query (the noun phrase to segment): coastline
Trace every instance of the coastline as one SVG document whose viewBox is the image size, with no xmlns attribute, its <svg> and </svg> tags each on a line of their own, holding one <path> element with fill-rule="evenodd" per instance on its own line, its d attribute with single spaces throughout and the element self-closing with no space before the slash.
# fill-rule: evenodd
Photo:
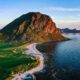
<svg viewBox="0 0 80 80">
<path fill-rule="evenodd" d="M 26 47 L 30 50 L 27 50 L 26 53 L 33 56 L 34 56 L 40 60 L 40 62 L 38 66 L 28 71 L 27 72 L 31 74 L 35 73 L 42 70 L 44 67 L 44 59 L 43 54 L 39 52 L 36 48 L 37 43 L 34 43 Z"/>
<path fill-rule="evenodd" d="M 26 74 L 33 74 L 40 71 L 44 68 L 44 59 L 43 54 L 36 49 L 36 47 L 37 43 L 32 43 L 34 44 L 31 44 L 25 47 L 26 48 L 28 48 L 28 50 L 23 53 L 26 54 L 27 54 L 35 57 L 39 59 L 40 62 L 38 66 L 33 68 L 32 69 L 20 74 L 21 75 L 16 74 L 15 76 L 14 74 L 14 78 L 11 80 L 16 80 L 16 78 L 20 78 L 18 79 L 21 80 L 21 78 L 24 78 Z"/>
</svg>

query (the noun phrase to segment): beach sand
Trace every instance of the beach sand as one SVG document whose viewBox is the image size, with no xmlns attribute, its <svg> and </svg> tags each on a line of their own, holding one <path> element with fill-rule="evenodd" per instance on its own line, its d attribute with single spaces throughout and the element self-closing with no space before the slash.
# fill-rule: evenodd
<svg viewBox="0 0 80 80">
<path fill-rule="evenodd" d="M 18 80 L 23 80 L 20 78 L 24 78 L 26 74 L 31 74 L 41 71 L 44 67 L 44 59 L 43 54 L 36 49 L 36 47 L 37 43 L 32 43 L 34 44 L 31 44 L 25 47 L 26 48 L 28 48 L 28 50 L 23 53 L 28 54 L 34 56 L 40 60 L 40 62 L 38 66 L 33 68 L 33 69 L 27 71 L 19 75 L 19 74 L 14 75 L 14 78 L 11 80 L 16 80 L 18 77 Z"/>
</svg>

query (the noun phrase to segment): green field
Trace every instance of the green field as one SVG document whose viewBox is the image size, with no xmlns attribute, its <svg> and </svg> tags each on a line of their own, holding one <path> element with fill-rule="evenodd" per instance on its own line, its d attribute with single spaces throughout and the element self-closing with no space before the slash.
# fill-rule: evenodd
<svg viewBox="0 0 80 80">
<path fill-rule="evenodd" d="M 28 49 L 18 48 L 14 48 L 17 46 L 19 46 L 23 43 L 18 44 L 20 43 L 16 44 L 13 45 L 12 43 L 1 42 L 0 45 L 0 80 L 6 80 L 7 77 L 10 77 L 12 72 L 14 72 L 14 74 L 18 72 L 23 72 L 37 66 L 39 62 L 37 62 L 39 61 L 35 59 L 35 57 L 28 55 L 22 54 L 22 52 L 23 52 Z"/>
<path fill-rule="evenodd" d="M 21 46 L 25 44 L 27 44 L 31 42 L 32 41 L 28 41 L 18 42 L 4 42 L 0 41 L 0 49 L 7 49 L 5 48 L 9 49 L 7 48 L 13 48 Z"/>
</svg>

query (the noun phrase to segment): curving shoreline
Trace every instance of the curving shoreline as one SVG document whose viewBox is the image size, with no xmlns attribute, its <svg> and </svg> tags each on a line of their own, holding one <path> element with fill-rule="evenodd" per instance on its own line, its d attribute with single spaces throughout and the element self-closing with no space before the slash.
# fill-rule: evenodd
<svg viewBox="0 0 80 80">
<path fill-rule="evenodd" d="M 27 54 L 34 56 L 40 60 L 40 64 L 36 67 L 28 71 L 27 72 L 31 74 L 35 73 L 42 70 L 44 67 L 44 59 L 43 54 L 39 52 L 36 48 L 37 43 L 34 43 L 26 47 L 30 50 L 26 51 L 26 55 Z"/>
<path fill-rule="evenodd" d="M 28 54 L 34 56 L 40 60 L 40 62 L 38 66 L 33 68 L 32 69 L 25 72 L 19 75 L 18 74 L 14 76 L 15 77 L 11 80 L 16 80 L 17 77 L 19 80 L 23 80 L 20 78 L 24 78 L 26 74 L 31 74 L 41 71 L 44 67 L 44 59 L 43 54 L 39 52 L 36 48 L 37 43 L 32 43 L 34 44 L 31 44 L 25 47 L 25 48 L 29 48 L 27 49 L 29 50 L 25 51 L 25 54 Z"/>
</svg>

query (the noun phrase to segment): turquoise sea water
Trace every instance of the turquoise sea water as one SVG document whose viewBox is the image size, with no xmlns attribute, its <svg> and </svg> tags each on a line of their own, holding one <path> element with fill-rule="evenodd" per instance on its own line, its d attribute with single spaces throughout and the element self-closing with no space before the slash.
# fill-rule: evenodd
<svg viewBox="0 0 80 80">
<path fill-rule="evenodd" d="M 50 46 L 51 45 L 53 44 L 51 43 L 49 43 L 49 46 L 48 48 L 47 46 L 46 52 L 43 54 L 46 56 L 45 59 L 45 69 L 44 67 L 43 72 L 38 74 L 37 76 L 37 80 L 80 80 L 80 34 L 62 34 L 65 36 L 70 38 L 72 40 L 61 42 L 59 42 L 52 46 Z M 47 49 L 50 50 L 52 51 L 47 52 Z"/>
</svg>

